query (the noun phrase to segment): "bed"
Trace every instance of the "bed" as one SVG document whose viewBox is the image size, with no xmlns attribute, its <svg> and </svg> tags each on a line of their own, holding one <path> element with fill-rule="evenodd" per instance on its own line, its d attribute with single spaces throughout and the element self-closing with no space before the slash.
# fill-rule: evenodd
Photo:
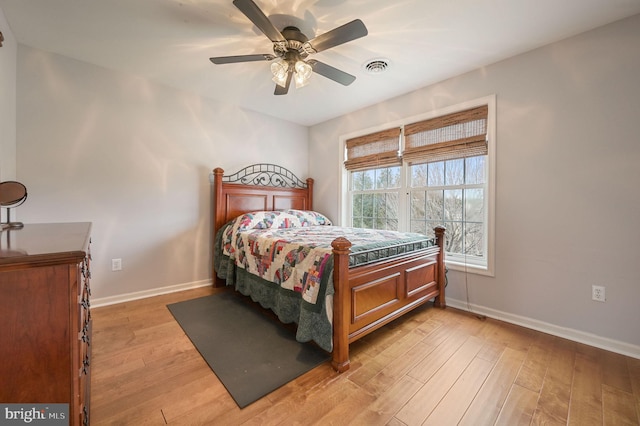
<svg viewBox="0 0 640 426">
<path fill-rule="evenodd" d="M 269 164 L 255 164 L 227 176 L 222 168 L 213 169 L 213 282 L 216 287 L 232 285 L 241 293 L 275 312 L 279 319 L 285 323 L 296 322 L 298 341 L 313 340 L 332 354 L 331 364 L 336 371 L 343 372 L 349 369 L 349 344 L 390 322 L 417 307 L 432 301 L 435 307 L 445 308 L 444 227 L 435 227 L 435 238 L 431 239 L 409 235 L 400 243 L 374 241 L 370 243 L 363 243 L 367 230 L 335 227 L 327 217 L 313 210 L 313 178 L 302 181 L 286 168 Z M 255 234 L 268 233 L 273 240 L 273 248 L 282 242 L 282 233 L 299 232 L 288 227 L 291 222 L 324 226 L 306 227 L 305 231 L 325 240 L 304 250 L 305 256 L 311 252 L 317 254 L 309 282 L 298 289 L 285 289 L 279 284 L 252 273 L 249 267 L 235 266 L 245 253 L 258 252 Z M 330 242 L 315 229 L 327 229 L 334 233 Z M 267 258 L 267 267 L 257 267 L 264 272 L 274 259 L 263 255 L 261 266 Z M 239 229 L 248 235 L 232 232 Z M 355 245 L 350 239 L 358 241 Z"/>
</svg>

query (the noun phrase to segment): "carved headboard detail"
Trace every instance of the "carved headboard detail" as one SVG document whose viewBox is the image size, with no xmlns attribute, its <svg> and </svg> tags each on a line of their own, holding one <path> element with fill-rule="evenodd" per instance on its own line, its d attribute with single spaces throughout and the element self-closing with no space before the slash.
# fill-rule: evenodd
<svg viewBox="0 0 640 426">
<path fill-rule="evenodd" d="M 220 168 L 213 169 L 214 179 L 213 191 L 214 203 L 214 213 L 213 226 L 214 238 L 217 230 L 230 220 L 247 212 L 292 209 L 313 210 L 313 179 L 309 178 L 305 181 L 300 180 L 297 176 L 287 169 L 276 165 L 263 163 L 251 165 L 235 173 L 228 175 L 224 175 L 224 170 Z"/>
</svg>

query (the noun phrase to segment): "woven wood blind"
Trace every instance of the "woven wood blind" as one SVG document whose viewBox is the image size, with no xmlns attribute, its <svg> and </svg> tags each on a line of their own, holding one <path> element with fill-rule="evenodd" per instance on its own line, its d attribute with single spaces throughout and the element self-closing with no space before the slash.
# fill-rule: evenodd
<svg viewBox="0 0 640 426">
<path fill-rule="evenodd" d="M 377 167 L 385 167 L 397 165 L 401 165 L 403 159 L 399 154 L 399 144 L 401 128 L 397 127 L 350 139 L 346 141 L 347 159 L 344 164 L 346 169 L 351 171 L 356 170 Z"/>
<path fill-rule="evenodd" d="M 488 150 L 486 141 L 487 127 L 488 106 L 485 105 L 471 109 L 450 114 L 410 124 L 404 127 L 405 143 L 405 149 L 403 153 L 404 160 L 410 163 L 419 163 L 439 161 L 487 154 Z"/>
</svg>

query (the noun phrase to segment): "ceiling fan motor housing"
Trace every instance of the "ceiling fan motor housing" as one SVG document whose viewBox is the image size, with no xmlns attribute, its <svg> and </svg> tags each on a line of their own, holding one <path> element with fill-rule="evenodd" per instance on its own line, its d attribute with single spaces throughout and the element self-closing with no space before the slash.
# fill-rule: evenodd
<svg viewBox="0 0 640 426">
<path fill-rule="evenodd" d="M 307 57 L 309 53 L 303 47 L 305 43 L 307 43 L 308 39 L 297 27 L 287 26 L 282 30 L 282 34 L 286 40 L 284 43 L 274 42 L 274 52 L 277 56 L 282 57 L 288 60 L 292 53 L 294 54 L 296 59 Z"/>
</svg>

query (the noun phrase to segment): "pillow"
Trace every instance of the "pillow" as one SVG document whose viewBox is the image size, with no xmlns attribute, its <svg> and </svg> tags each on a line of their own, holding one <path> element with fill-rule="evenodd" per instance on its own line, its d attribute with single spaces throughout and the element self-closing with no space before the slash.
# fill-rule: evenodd
<svg viewBox="0 0 640 426">
<path fill-rule="evenodd" d="M 311 211 L 295 210 L 294 209 L 281 211 L 259 211 L 247 213 L 240 216 L 234 220 L 232 226 L 233 230 L 237 232 L 252 229 L 285 228 L 300 227 L 322 225 L 332 225 L 331 221 L 325 216 L 317 212 Z"/>
<path fill-rule="evenodd" d="M 332 222 L 325 216 L 320 213 L 314 211 L 298 210 L 290 209 L 285 212 L 297 217 L 300 222 L 300 226 L 332 225 Z"/>
</svg>

